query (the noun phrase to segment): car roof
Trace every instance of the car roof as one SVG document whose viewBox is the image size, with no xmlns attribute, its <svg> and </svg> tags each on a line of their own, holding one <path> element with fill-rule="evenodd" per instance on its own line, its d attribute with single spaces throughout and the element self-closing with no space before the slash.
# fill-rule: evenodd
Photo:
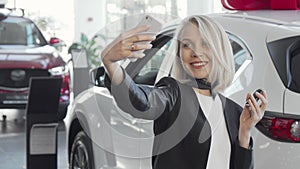
<svg viewBox="0 0 300 169">
<path fill-rule="evenodd" d="M 274 41 L 279 39 L 286 38 L 292 36 L 299 36 L 300 24 L 300 11 L 292 10 L 256 10 L 254 11 L 228 11 L 221 13 L 215 13 L 207 14 L 207 15 L 220 21 L 226 18 L 231 18 L 237 22 L 241 23 L 245 21 L 249 21 L 253 23 L 264 23 L 262 24 L 268 23 L 268 25 L 273 25 L 273 33 L 270 33 L 267 39 L 268 42 Z M 163 27 L 162 32 L 168 32 L 169 30 L 173 30 L 179 25 L 182 20 L 183 19 L 177 19 L 166 23 Z"/>
<path fill-rule="evenodd" d="M 287 25 L 300 26 L 300 11 L 296 10 L 255 10 L 251 11 L 229 11 L 222 13 L 216 13 L 206 14 L 213 17 L 229 17 L 238 19 L 249 20 L 260 22 L 270 23 L 278 25 Z M 174 26 L 178 25 L 182 19 L 177 19 L 172 21 L 165 24 L 163 28 L 164 30 L 168 30 L 168 28 L 174 28 Z"/>
<path fill-rule="evenodd" d="M 300 26 L 300 11 L 296 10 L 256 10 L 254 11 L 244 11 L 228 12 L 224 13 L 212 14 L 212 16 L 216 15 L 220 15 L 228 17 L 240 18 L 243 19 L 256 21 L 260 22 L 271 23 L 281 25 L 289 25 Z"/>
<path fill-rule="evenodd" d="M 5 19 L 5 20 L 9 20 L 11 22 L 34 22 L 30 19 L 25 17 L 20 16 L 16 16 L 8 15 Z"/>
<path fill-rule="evenodd" d="M 0 8 L 0 13 L 1 17 L 10 18 L 20 18 L 20 20 L 31 20 L 28 18 L 24 17 L 25 14 L 24 9 L 20 8 Z"/>
</svg>

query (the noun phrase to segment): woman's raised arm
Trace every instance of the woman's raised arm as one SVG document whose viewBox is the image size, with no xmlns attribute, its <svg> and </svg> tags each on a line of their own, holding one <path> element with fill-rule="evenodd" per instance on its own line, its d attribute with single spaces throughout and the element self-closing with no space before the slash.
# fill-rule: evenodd
<svg viewBox="0 0 300 169">
<path fill-rule="evenodd" d="M 140 52 L 136 52 L 142 50 L 149 49 L 153 46 L 149 43 L 138 43 L 141 42 L 151 41 L 155 39 L 155 38 L 154 34 L 152 34 L 146 33 L 148 34 L 142 33 L 149 29 L 149 26 L 140 26 L 129 30 L 123 33 L 119 36 L 113 41 L 102 51 L 101 56 L 102 61 L 111 80 L 114 85 L 118 85 L 119 84 L 123 81 L 124 77 L 124 73 L 119 64 L 118 61 L 122 60 L 126 58 L 140 58 L 144 57 L 144 53 Z"/>
</svg>

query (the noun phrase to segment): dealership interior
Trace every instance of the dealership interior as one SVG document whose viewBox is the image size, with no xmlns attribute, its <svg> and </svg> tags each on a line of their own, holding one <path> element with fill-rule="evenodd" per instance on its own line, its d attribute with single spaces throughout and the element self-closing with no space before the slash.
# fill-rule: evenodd
<svg viewBox="0 0 300 169">
<path fill-rule="evenodd" d="M 133 76 L 135 82 L 152 86 L 157 77 L 170 76 L 172 66 L 168 66 L 168 52 L 176 21 L 191 15 L 211 15 L 224 26 L 233 49 L 235 68 L 234 84 L 223 94 L 240 104 L 244 104 L 245 89 L 251 92 L 259 86 L 268 90 L 269 104 L 264 117 L 252 133 L 254 140 L 255 168 L 260 169 L 276 168 L 281 169 L 297 169 L 300 164 L 300 146 L 295 143 L 300 143 L 300 115 L 295 102 L 300 100 L 300 91 L 299 68 L 296 63 L 300 63 L 300 0 L 287 0 L 279 5 L 272 0 L 264 0 L 268 5 L 254 3 L 253 9 L 246 5 L 239 9 L 229 2 L 241 2 L 242 0 L 96 0 L 55 0 L 51 1 L 29 0 L 0 0 L 0 169 L 146 169 L 151 169 L 151 155 L 153 127 L 151 122 L 140 120 L 120 111 L 108 90 L 104 86 L 104 77 L 105 71 L 100 56 L 103 48 L 121 33 L 135 26 L 144 14 L 150 15 L 159 21 L 166 36 L 157 36 L 155 55 L 145 51 L 152 59 L 137 61 L 126 60 L 120 64 Z M 261 76 L 270 75 L 265 79 L 256 81 L 253 74 L 256 70 L 255 64 L 263 67 Z M 253 30 L 262 28 L 256 35 L 248 36 L 239 29 Z M 152 83 L 144 81 L 153 71 L 157 71 Z M 269 58 L 258 62 L 255 57 L 263 53 Z M 255 44 L 255 36 L 265 42 Z M 213 14 L 225 14 L 220 17 Z M 238 25 L 238 20 L 245 23 Z M 276 154 L 273 159 L 270 154 Z M 231 17 L 234 12 L 238 15 Z M 159 64 L 166 64 L 165 68 Z M 265 66 L 259 63 L 266 62 Z"/>
</svg>

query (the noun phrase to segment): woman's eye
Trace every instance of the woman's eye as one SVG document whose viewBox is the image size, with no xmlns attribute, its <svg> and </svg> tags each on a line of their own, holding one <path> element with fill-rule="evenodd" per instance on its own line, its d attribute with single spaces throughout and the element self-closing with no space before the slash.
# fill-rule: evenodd
<svg viewBox="0 0 300 169">
<path fill-rule="evenodd" d="M 183 43 L 183 47 L 186 48 L 190 48 L 191 46 L 191 44 L 189 43 Z"/>
</svg>

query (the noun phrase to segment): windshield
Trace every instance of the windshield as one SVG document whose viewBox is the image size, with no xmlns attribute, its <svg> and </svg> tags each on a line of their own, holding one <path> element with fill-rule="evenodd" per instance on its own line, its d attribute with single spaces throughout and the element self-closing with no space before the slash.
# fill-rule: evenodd
<svg viewBox="0 0 300 169">
<path fill-rule="evenodd" d="M 47 44 L 46 40 L 45 39 L 34 23 L 29 20 L 28 20 L 21 18 L 17 18 L 9 17 L 0 21 L 0 45 L 16 45 L 37 46 L 42 46 Z"/>
</svg>

